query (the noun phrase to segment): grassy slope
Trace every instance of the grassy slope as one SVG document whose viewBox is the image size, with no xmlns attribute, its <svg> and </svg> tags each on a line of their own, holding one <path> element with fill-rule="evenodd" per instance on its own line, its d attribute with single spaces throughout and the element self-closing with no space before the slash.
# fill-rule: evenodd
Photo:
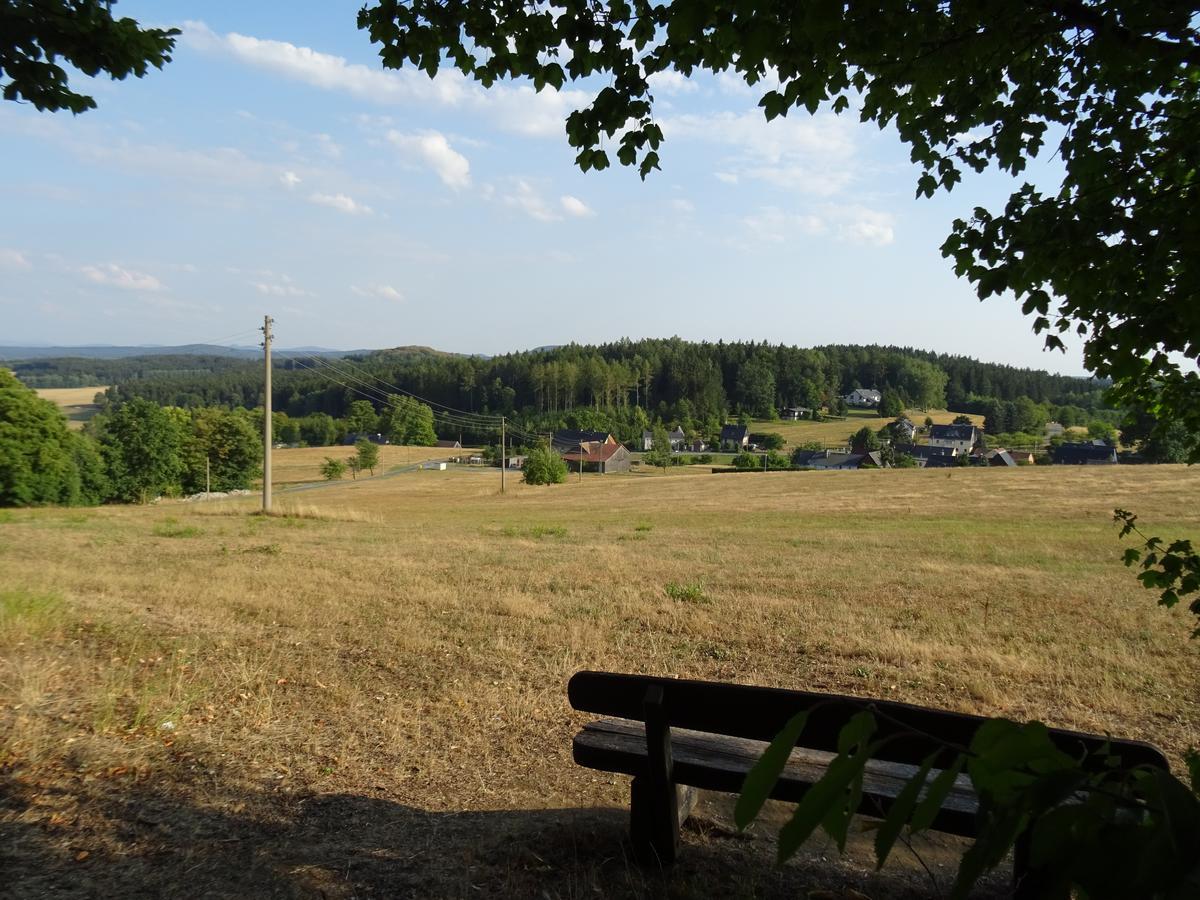
<svg viewBox="0 0 1200 900">
<path fill-rule="evenodd" d="M 1200 642 L 1188 642 L 1185 615 L 1160 610 L 1121 565 L 1110 509 L 1132 507 L 1157 534 L 1200 538 L 1200 471 L 1165 467 L 784 473 L 734 477 L 596 477 L 551 488 L 513 487 L 499 498 L 493 472 L 421 472 L 277 496 L 289 518 L 249 517 L 254 500 L 197 505 L 4 512 L 0 538 L 0 828 L 13 849 L 4 863 L 27 892 L 108 890 L 353 895 L 606 894 L 637 896 L 652 890 L 620 859 L 621 814 L 515 811 L 624 807 L 626 780 L 578 769 L 570 761 L 570 737 L 583 718 L 567 709 L 563 684 L 584 667 L 673 674 L 882 696 L 1155 740 L 1174 756 L 1200 741 Z M 692 832 L 678 896 L 708 896 L 721 876 L 742 896 L 797 896 L 831 870 L 778 872 L 717 832 Z M 701 600 L 671 600 L 670 584 L 699 587 Z M 869 889 L 873 897 L 909 896 L 885 881 Z M 843 882 L 870 887 L 865 872 L 850 867 Z"/>
</svg>

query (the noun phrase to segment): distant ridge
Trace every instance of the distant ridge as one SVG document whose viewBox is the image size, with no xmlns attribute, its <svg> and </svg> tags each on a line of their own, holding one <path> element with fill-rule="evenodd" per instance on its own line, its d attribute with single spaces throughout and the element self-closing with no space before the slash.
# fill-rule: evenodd
<svg viewBox="0 0 1200 900">
<path fill-rule="evenodd" d="M 209 356 L 252 359 L 261 356 L 261 350 L 257 347 L 202 344 L 191 344 L 175 346 L 150 345 L 141 346 L 86 345 L 82 346 L 0 346 L 0 360 L 24 360 L 52 358 L 118 359 L 132 357 L 157 356 Z M 299 347 L 295 348 L 274 348 L 275 355 L 283 357 L 303 355 L 340 357 L 352 355 L 366 355 L 377 351 L 364 349 L 352 350 L 340 350 L 318 347 Z"/>
</svg>

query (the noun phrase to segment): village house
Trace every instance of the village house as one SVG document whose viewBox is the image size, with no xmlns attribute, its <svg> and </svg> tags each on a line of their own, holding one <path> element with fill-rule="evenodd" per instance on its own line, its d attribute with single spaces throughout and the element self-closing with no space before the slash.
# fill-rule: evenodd
<svg viewBox="0 0 1200 900">
<path fill-rule="evenodd" d="M 1110 465 L 1117 464 L 1117 454 L 1116 449 L 1100 441 L 1077 443 L 1064 443 L 1053 449 L 1052 456 L 1054 464 L 1081 465 Z"/>
<path fill-rule="evenodd" d="M 725 424 L 722 428 L 720 434 L 720 444 L 722 449 L 740 451 L 748 445 L 749 439 L 748 425 Z"/>
<path fill-rule="evenodd" d="M 793 458 L 793 464 L 802 468 L 818 470 L 846 470 L 864 468 L 882 468 L 886 467 L 879 450 L 866 453 L 851 453 L 828 450 L 812 450 L 797 452 Z"/>
<path fill-rule="evenodd" d="M 929 446 L 944 447 L 952 448 L 962 453 L 969 453 L 977 442 L 979 434 L 974 425 L 934 425 L 930 427 Z"/>
<path fill-rule="evenodd" d="M 458 450 L 462 449 L 462 445 L 460 441 L 456 440 L 437 440 L 435 447 L 442 449 L 453 449 Z"/>
<path fill-rule="evenodd" d="M 893 422 L 891 428 L 892 433 L 898 441 L 911 442 L 916 434 L 916 425 L 906 417 L 902 416 Z"/>
<path fill-rule="evenodd" d="M 995 449 L 988 451 L 985 455 L 986 462 L 989 466 L 998 467 L 1016 467 L 1018 464 L 1014 456 L 1004 449 Z"/>
<path fill-rule="evenodd" d="M 667 434 L 669 444 L 672 451 L 679 451 L 687 448 L 686 434 L 681 427 L 677 426 Z M 653 449 L 653 431 L 644 429 L 642 437 L 642 451 L 649 451 Z"/>
<path fill-rule="evenodd" d="M 952 447 L 945 447 L 926 445 L 904 444 L 897 444 L 894 449 L 897 454 L 904 454 L 914 459 L 919 467 L 941 467 L 957 465 L 958 450 Z"/>
<path fill-rule="evenodd" d="M 563 459 L 573 471 L 583 470 L 607 474 L 617 472 L 626 472 L 630 470 L 631 458 L 630 451 L 616 442 L 584 441 L 573 450 L 560 453 Z"/>
<path fill-rule="evenodd" d="M 880 403 L 882 398 L 881 394 L 878 390 L 858 388 L 842 398 L 847 405 L 858 407 L 871 407 L 876 406 Z"/>
<path fill-rule="evenodd" d="M 560 453 L 573 450 L 578 450 L 581 444 L 595 442 L 610 444 L 617 444 L 616 438 L 610 433 L 598 431 L 577 430 L 565 429 L 553 433 L 551 440 L 551 447 Z"/>
</svg>

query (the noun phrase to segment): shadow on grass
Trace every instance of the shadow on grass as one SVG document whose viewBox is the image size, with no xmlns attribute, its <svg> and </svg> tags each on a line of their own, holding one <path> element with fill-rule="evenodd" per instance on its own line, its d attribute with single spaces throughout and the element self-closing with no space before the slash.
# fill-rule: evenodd
<svg viewBox="0 0 1200 900">
<path fill-rule="evenodd" d="M 248 787 L 235 789 L 183 772 L 161 773 L 153 781 L 99 777 L 61 770 L 56 773 L 7 773 L 0 782 L 0 893 L 7 897 L 225 898 L 526 897 L 534 898 L 645 897 L 845 898 L 868 896 L 873 900 L 938 896 L 946 888 L 951 866 L 937 889 L 925 873 L 911 869 L 883 877 L 819 844 L 784 869 L 773 866 L 773 845 L 765 839 L 733 834 L 717 811 L 688 825 L 681 861 L 670 874 L 640 869 L 629 861 L 624 809 L 565 809 L 429 812 L 380 798 L 344 793 L 280 793 Z"/>
</svg>

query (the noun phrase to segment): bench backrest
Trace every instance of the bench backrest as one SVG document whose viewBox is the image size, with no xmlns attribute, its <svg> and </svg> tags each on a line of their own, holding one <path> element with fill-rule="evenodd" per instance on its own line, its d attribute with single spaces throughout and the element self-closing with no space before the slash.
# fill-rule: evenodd
<svg viewBox="0 0 1200 900">
<path fill-rule="evenodd" d="M 658 684 L 663 689 L 663 711 L 669 726 L 770 742 L 797 712 L 809 710 L 809 718 L 798 744 L 814 750 L 836 751 L 839 731 L 854 714 L 866 708 L 874 713 L 878 729 L 876 738 L 891 737 L 876 757 L 891 762 L 918 764 L 943 741 L 966 749 L 985 717 L 931 709 L 900 702 L 821 693 L 722 683 L 589 671 L 576 672 L 568 684 L 569 701 L 576 710 L 644 722 L 644 706 L 649 688 Z M 1077 759 L 1106 747 L 1127 766 L 1146 765 L 1169 770 L 1169 763 L 1161 750 L 1146 742 L 1115 739 L 1060 729 L 1050 729 L 1051 738 L 1060 749 Z"/>
</svg>

